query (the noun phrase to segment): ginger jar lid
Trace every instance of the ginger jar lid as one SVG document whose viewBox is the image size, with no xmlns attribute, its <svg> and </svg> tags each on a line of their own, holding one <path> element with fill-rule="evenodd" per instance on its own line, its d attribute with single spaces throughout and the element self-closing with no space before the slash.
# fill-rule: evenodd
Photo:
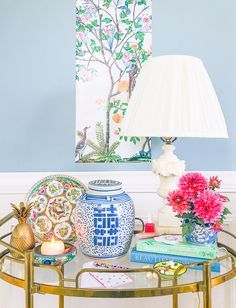
<svg viewBox="0 0 236 308">
<path fill-rule="evenodd" d="M 89 182 L 88 185 L 88 189 L 87 193 L 89 194 L 96 195 L 114 195 L 123 193 L 122 187 L 122 183 L 119 181 L 111 180 L 102 179 L 98 180 L 94 180 Z"/>
</svg>

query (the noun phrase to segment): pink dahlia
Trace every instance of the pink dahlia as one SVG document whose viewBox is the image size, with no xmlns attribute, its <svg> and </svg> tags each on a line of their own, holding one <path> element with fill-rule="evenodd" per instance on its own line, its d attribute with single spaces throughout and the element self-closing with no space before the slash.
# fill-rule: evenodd
<svg viewBox="0 0 236 308">
<path fill-rule="evenodd" d="M 198 196 L 198 197 L 194 202 L 194 208 L 193 212 L 195 213 L 197 217 L 201 218 L 205 223 L 214 223 L 221 215 L 223 211 L 223 205 L 222 201 L 217 194 L 216 195 L 213 191 L 209 190 Z"/>
<path fill-rule="evenodd" d="M 225 196 L 218 193 L 216 193 L 217 197 L 219 198 L 221 202 L 228 202 L 229 200 L 229 198 Z"/>
<path fill-rule="evenodd" d="M 176 190 L 174 191 L 169 193 L 167 197 L 168 205 L 171 206 L 172 206 L 174 212 L 176 212 L 180 215 L 189 211 L 190 208 L 188 200 L 188 195 L 184 192 L 181 190 Z"/>
<path fill-rule="evenodd" d="M 209 184 L 209 188 L 213 190 L 217 189 L 215 188 L 220 188 L 221 180 L 219 180 L 218 176 L 212 176 L 211 178 L 210 176 Z"/>
<path fill-rule="evenodd" d="M 180 178 L 179 183 L 179 188 L 185 192 L 191 199 L 197 197 L 197 195 L 203 193 L 206 188 L 207 188 L 208 184 L 207 179 L 199 173 L 195 172 L 190 172 Z"/>
</svg>

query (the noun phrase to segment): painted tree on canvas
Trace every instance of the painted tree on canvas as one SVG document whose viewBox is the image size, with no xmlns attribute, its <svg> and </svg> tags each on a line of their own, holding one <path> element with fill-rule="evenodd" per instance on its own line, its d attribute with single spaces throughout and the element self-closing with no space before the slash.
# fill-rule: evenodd
<svg viewBox="0 0 236 308">
<path fill-rule="evenodd" d="M 151 49 L 145 46 L 145 36 L 151 33 L 151 23 L 150 0 L 82 0 L 77 2 L 77 8 L 76 31 L 77 35 L 76 52 L 76 78 L 78 83 L 85 83 L 97 78 L 101 78 L 101 72 L 99 76 L 99 70 L 108 76 L 107 82 L 105 83 L 106 91 L 105 97 L 96 99 L 95 103 L 103 109 L 105 116 L 105 120 L 103 124 L 100 120 L 95 124 L 96 140 L 90 140 L 87 136 L 87 132 L 91 129 L 90 125 L 76 132 L 79 138 L 76 149 L 76 161 L 92 161 L 115 162 L 135 160 L 150 160 L 150 138 L 143 139 L 139 152 L 131 158 L 122 158 L 117 152 L 121 142 L 136 144 L 141 142 L 139 137 L 132 137 L 122 136 L 119 125 L 125 115 L 131 94 L 135 86 L 135 82 L 143 63 L 146 61 L 151 54 Z M 112 133 L 117 138 L 111 142 L 111 122 L 116 125 L 116 129 Z M 83 153 L 86 146 L 87 148 L 87 153 Z"/>
</svg>

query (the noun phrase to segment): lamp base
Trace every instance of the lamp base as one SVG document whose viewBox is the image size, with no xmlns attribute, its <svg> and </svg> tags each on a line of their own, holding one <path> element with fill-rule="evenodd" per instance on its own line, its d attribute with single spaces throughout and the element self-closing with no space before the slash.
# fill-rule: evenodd
<svg viewBox="0 0 236 308">
<path fill-rule="evenodd" d="M 173 191 L 176 187 L 177 180 L 177 176 L 175 175 L 171 175 L 167 176 L 159 175 L 160 181 L 160 185 L 158 189 L 157 190 L 158 195 L 164 199 L 166 199 L 167 196 L 169 192 Z"/>
<path fill-rule="evenodd" d="M 179 160 L 177 156 L 174 153 L 175 146 L 171 142 L 175 140 L 175 137 L 172 141 L 172 138 L 162 138 L 162 140 L 166 142 L 163 146 L 163 154 L 157 159 L 153 160 L 153 172 L 159 175 L 160 179 L 160 186 L 157 191 L 159 196 L 163 198 L 163 205 L 158 214 L 159 218 L 158 220 L 159 232 L 166 233 L 181 233 L 180 223 L 179 219 L 175 217 L 175 215 L 172 210 L 168 205 L 165 205 L 165 201 L 167 197 L 169 192 L 173 191 L 176 187 L 177 176 L 181 176 L 184 172 L 185 167 L 185 163 L 183 160 Z"/>
</svg>

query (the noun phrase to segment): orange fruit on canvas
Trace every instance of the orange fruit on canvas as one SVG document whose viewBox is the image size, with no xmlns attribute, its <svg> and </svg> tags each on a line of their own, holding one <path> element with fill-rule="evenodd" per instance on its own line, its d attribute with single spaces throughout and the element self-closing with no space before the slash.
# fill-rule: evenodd
<svg viewBox="0 0 236 308">
<path fill-rule="evenodd" d="M 122 116 L 118 113 L 117 113 L 113 115 L 112 118 L 115 123 L 120 123 L 122 120 Z"/>
<path fill-rule="evenodd" d="M 117 87 L 119 92 L 123 92 L 128 90 L 129 86 L 129 82 L 126 80 L 121 81 L 119 82 Z"/>
<path fill-rule="evenodd" d="M 138 44 L 132 44 L 130 47 L 133 49 L 137 49 L 138 48 Z"/>
</svg>

